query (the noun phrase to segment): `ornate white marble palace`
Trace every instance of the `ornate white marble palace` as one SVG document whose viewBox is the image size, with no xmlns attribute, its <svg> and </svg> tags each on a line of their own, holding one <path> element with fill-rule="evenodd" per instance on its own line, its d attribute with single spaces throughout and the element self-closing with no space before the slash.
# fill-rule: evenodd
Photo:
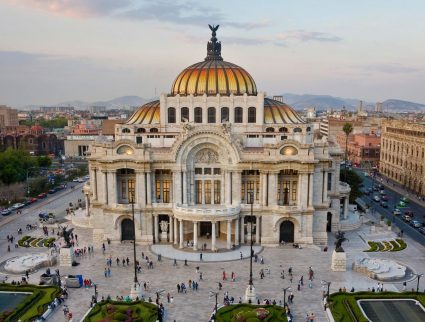
<svg viewBox="0 0 425 322">
<path fill-rule="evenodd" d="M 280 241 L 321 245 L 327 242 L 327 231 L 339 229 L 341 188 L 346 198 L 350 189 L 339 183 L 339 167 L 341 152 L 323 139 L 315 139 L 311 125 L 305 122 L 292 108 L 281 101 L 267 98 L 264 92 L 257 92 L 256 84 L 248 72 L 234 64 L 222 60 L 221 45 L 213 31 L 205 60 L 188 67 L 177 76 L 169 93 L 160 95 L 160 99 L 141 106 L 125 124 L 116 125 L 115 141 L 99 140 L 91 147 L 89 157 L 90 182 L 84 188 L 88 205 L 89 220 L 94 240 L 111 240 L 119 241 L 134 238 L 131 197 L 135 196 L 134 200 L 136 240 L 144 244 L 168 242 L 184 248 L 189 240 L 197 250 L 199 236 L 210 236 L 212 250 L 217 247 L 216 237 L 227 241 L 227 248 L 247 242 L 250 237 L 250 223 L 254 222 L 254 241 L 263 245 L 277 245 Z M 253 199 L 254 216 L 250 217 L 251 195 Z"/>
</svg>

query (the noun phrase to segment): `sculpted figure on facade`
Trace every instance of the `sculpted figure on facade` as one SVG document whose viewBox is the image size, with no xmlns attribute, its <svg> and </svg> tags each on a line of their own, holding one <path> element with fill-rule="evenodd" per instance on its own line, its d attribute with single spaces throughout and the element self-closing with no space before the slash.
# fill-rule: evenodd
<svg viewBox="0 0 425 322">
<path fill-rule="evenodd" d="M 168 225 L 169 225 L 167 221 L 163 220 L 160 223 L 161 232 L 166 232 L 164 233 L 168 232 Z"/>
</svg>

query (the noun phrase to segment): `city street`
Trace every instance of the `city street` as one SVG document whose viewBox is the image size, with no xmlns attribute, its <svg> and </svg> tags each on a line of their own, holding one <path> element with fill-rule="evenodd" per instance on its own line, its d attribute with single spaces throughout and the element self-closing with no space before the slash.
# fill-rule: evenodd
<svg viewBox="0 0 425 322">
<path fill-rule="evenodd" d="M 406 208 L 401 208 L 402 214 L 408 209 L 412 211 L 414 215 L 414 219 L 424 222 L 425 208 L 422 204 L 424 203 L 419 201 L 415 196 L 410 196 L 408 192 L 400 193 L 404 191 L 399 187 L 395 188 L 391 183 L 387 183 L 385 178 L 381 180 L 380 176 L 373 180 L 370 176 L 365 176 L 364 174 L 365 170 L 356 168 L 353 168 L 357 174 L 362 177 L 364 186 L 361 190 L 363 191 L 367 188 L 373 188 L 373 182 L 383 184 L 385 187 L 385 193 L 389 196 L 388 204 L 388 208 L 382 207 L 379 202 L 374 201 L 373 198 L 375 195 L 379 195 L 379 191 L 374 191 L 368 195 L 364 194 L 361 198 L 369 205 L 371 206 L 371 210 L 375 215 L 378 221 L 381 214 L 392 221 L 398 227 L 404 231 L 404 233 L 423 245 L 425 245 L 425 235 L 423 235 L 417 230 L 401 219 L 401 215 L 397 216 L 393 216 L 393 211 L 400 198 L 407 196 L 410 201 L 406 206 Z"/>
</svg>

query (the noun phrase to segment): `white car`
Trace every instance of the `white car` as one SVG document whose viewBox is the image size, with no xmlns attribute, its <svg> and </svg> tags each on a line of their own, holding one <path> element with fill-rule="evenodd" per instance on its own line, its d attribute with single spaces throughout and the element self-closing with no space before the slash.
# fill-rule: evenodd
<svg viewBox="0 0 425 322">
<path fill-rule="evenodd" d="M 73 182 L 80 182 L 78 181 L 82 179 L 79 178 L 75 178 L 74 177 Z"/>
<path fill-rule="evenodd" d="M 24 207 L 25 205 L 22 203 L 14 203 L 16 204 L 12 205 L 11 209 L 16 210 Z"/>
</svg>

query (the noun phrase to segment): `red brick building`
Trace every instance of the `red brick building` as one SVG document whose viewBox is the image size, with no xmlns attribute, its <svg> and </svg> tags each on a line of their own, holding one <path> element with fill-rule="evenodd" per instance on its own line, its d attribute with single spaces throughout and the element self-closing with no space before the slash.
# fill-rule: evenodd
<svg viewBox="0 0 425 322">
<path fill-rule="evenodd" d="M 379 166 L 380 153 L 381 143 L 381 137 L 377 135 L 373 134 L 367 134 L 359 133 L 357 134 L 350 134 L 348 138 L 348 143 L 347 147 L 348 153 L 348 160 L 357 165 L 362 167 L 375 166 Z M 343 151 L 345 151 L 345 147 L 346 137 L 345 133 L 338 133 L 336 138 L 338 143 Z"/>
</svg>

